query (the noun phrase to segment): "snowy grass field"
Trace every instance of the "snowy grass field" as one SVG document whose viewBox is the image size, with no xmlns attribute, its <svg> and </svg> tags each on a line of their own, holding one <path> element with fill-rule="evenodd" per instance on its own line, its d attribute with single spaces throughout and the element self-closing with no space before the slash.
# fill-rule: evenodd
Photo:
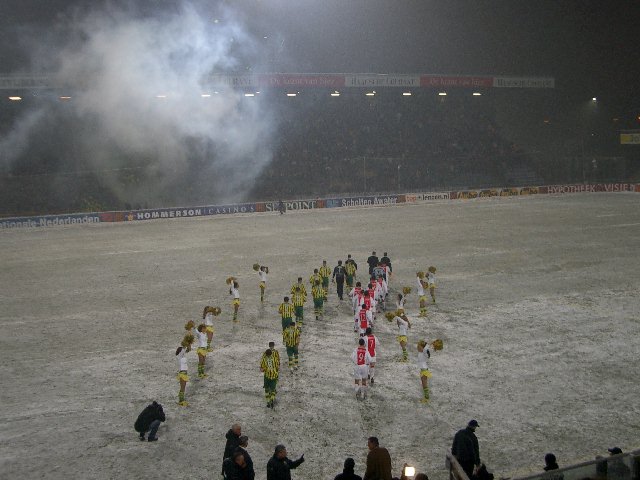
<svg viewBox="0 0 640 480">
<path fill-rule="evenodd" d="M 259 480 L 266 479 L 266 463 L 278 442 L 286 444 L 291 459 L 305 453 L 306 462 L 292 473 L 295 480 L 333 479 L 348 455 L 356 459 L 356 473 L 364 473 L 367 437 L 375 434 L 390 451 L 396 476 L 405 461 L 435 480 L 447 479 L 444 461 L 455 431 L 477 418 L 481 457 L 497 478 L 519 476 L 542 470 L 544 453 L 555 452 L 561 466 L 590 459 L 615 445 L 627 450 L 639 446 L 640 388 L 637 363 L 640 352 L 640 195 L 600 193 L 553 197 L 502 198 L 358 209 L 331 209 L 300 212 L 63 227 L 0 232 L 0 341 L 3 362 L 0 383 L 0 479 L 214 479 L 219 478 L 225 433 L 235 421 L 243 426 Z M 392 295 L 404 285 L 414 286 L 415 272 L 434 264 L 438 269 L 437 305 L 430 307 L 427 319 L 418 318 L 417 296 L 408 299 L 410 363 L 400 363 L 395 327 L 380 316 L 375 331 L 380 341 L 375 384 L 365 402 L 355 400 L 350 355 L 355 345 L 349 302 L 339 302 L 332 285 L 324 320 L 315 321 L 308 301 L 301 344 L 302 364 L 297 374 L 282 368 L 275 410 L 266 409 L 258 363 L 268 341 L 275 340 L 284 361 L 277 307 L 298 275 L 306 281 L 325 258 L 332 267 L 351 252 L 363 273 L 371 251 L 388 252 L 393 262 Z M 178 407 L 175 352 L 188 319 L 198 321 L 206 304 L 223 307 L 207 362 L 208 379 L 197 379 L 195 353 L 191 354 L 186 408 Z M 132 426 L 139 412 L 154 398 L 164 405 L 167 416 L 156 443 L 140 442 Z M 423 337 L 444 339 L 444 349 L 431 356 L 431 403 L 422 405 L 415 344 Z M 238 324 L 232 323 L 226 277 L 233 275 L 239 278 L 242 300 Z M 250 268 L 255 261 L 271 267 L 265 303 L 260 305 L 257 274 Z"/>
</svg>

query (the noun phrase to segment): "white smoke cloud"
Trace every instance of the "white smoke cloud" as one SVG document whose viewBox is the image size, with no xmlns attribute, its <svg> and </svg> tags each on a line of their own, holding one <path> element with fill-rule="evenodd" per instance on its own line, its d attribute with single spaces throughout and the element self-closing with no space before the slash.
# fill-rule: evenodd
<svg viewBox="0 0 640 480">
<path fill-rule="evenodd" d="M 245 98 L 244 92 L 225 90 L 216 95 L 207 85 L 207 79 L 212 73 L 241 72 L 246 64 L 259 61 L 262 54 L 259 45 L 230 11 L 222 12 L 218 23 L 189 2 L 172 12 L 141 16 L 130 8 L 114 7 L 77 15 L 59 25 L 58 31 L 68 29 L 63 42 L 37 46 L 33 63 L 53 68 L 52 79 L 73 97 L 62 109 L 41 103 L 35 120 L 18 122 L 0 144 L 4 161 L 17 161 L 27 141 L 37 142 L 43 130 L 58 122 L 61 115 L 74 127 L 67 132 L 75 157 L 89 169 L 104 171 L 135 168 L 139 172 L 136 185 L 122 184 L 120 175 L 105 174 L 103 180 L 122 200 L 158 202 L 163 199 L 182 198 L 176 191 L 190 182 L 211 182 L 211 198 L 216 195 L 215 201 L 240 199 L 271 158 L 270 141 L 276 124 L 265 101 L 260 96 Z M 211 94 L 207 99 L 200 94 Z"/>
</svg>

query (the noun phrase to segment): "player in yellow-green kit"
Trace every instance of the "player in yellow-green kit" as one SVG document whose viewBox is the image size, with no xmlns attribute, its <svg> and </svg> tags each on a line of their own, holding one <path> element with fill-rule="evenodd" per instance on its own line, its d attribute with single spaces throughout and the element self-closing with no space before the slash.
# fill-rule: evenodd
<svg viewBox="0 0 640 480">
<path fill-rule="evenodd" d="M 291 300 L 293 304 L 295 311 L 295 319 L 301 327 L 304 320 L 304 305 L 306 302 L 306 292 L 303 293 L 300 287 L 294 285 L 294 290 L 292 294 Z"/>
<path fill-rule="evenodd" d="M 322 278 L 322 286 L 324 290 L 324 299 L 327 300 L 329 283 L 332 272 L 331 268 L 327 265 L 327 261 L 323 260 L 322 266 L 320 267 L 319 272 Z"/>
<path fill-rule="evenodd" d="M 322 277 L 319 273 L 319 269 L 315 268 L 317 269 L 314 269 L 314 272 L 309 279 L 309 282 L 312 287 L 317 283 L 322 283 Z"/>
<path fill-rule="evenodd" d="M 289 297 L 285 296 L 284 298 L 284 302 L 279 306 L 278 311 L 281 315 L 282 325 L 282 331 L 292 322 L 295 311 L 295 307 L 289 301 Z"/>
<path fill-rule="evenodd" d="M 323 307 L 325 296 L 324 290 L 320 281 L 315 283 L 312 288 L 312 294 L 314 306 L 314 313 L 317 321 L 321 315 L 323 317 Z"/>
<path fill-rule="evenodd" d="M 265 398 L 267 402 L 267 407 L 273 408 L 275 403 L 277 384 L 279 376 L 280 360 L 279 352 L 275 348 L 275 342 L 269 342 L 269 348 L 263 353 L 260 364 L 260 369 L 264 376 L 264 380 L 263 384 L 265 392 Z"/>
<path fill-rule="evenodd" d="M 298 369 L 298 363 L 300 335 L 300 330 L 297 326 L 294 320 L 283 332 L 283 340 L 286 347 L 288 359 L 288 365 L 291 372 Z"/>
</svg>

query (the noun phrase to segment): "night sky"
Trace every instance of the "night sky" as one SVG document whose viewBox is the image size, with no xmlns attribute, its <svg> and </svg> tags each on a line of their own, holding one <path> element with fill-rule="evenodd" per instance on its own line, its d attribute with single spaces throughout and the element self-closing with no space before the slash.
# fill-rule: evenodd
<svg viewBox="0 0 640 480">
<path fill-rule="evenodd" d="M 612 102 L 628 102 L 638 97 L 638 77 L 640 70 L 637 39 L 640 22 L 640 2 L 627 0 L 599 1 L 445 0 L 432 1 L 424 0 L 322 0 L 230 0 L 226 2 L 194 2 L 204 17 L 219 18 L 221 5 L 231 6 L 249 30 L 273 52 L 263 70 L 293 72 L 435 73 L 554 76 L 558 86 L 580 95 L 610 97 Z M 104 2 L 93 0 L 4 0 L 0 23 L 0 72 L 7 73 L 29 69 L 29 57 L 21 46 L 23 37 L 65 36 L 61 25 L 82 11 L 103 8 Z M 154 0 L 134 2 L 137 16 L 157 16 L 177 8 L 175 1 Z"/>
</svg>

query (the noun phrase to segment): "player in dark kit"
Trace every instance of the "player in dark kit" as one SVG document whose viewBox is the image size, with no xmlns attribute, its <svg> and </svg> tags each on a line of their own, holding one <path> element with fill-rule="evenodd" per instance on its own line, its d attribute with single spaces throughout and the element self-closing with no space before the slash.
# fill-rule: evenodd
<svg viewBox="0 0 640 480">
<path fill-rule="evenodd" d="M 343 300 L 343 296 L 344 284 L 346 276 L 346 272 L 341 260 L 339 260 L 337 265 L 334 269 L 332 278 L 334 282 L 335 280 L 337 293 L 340 300 Z"/>
</svg>

